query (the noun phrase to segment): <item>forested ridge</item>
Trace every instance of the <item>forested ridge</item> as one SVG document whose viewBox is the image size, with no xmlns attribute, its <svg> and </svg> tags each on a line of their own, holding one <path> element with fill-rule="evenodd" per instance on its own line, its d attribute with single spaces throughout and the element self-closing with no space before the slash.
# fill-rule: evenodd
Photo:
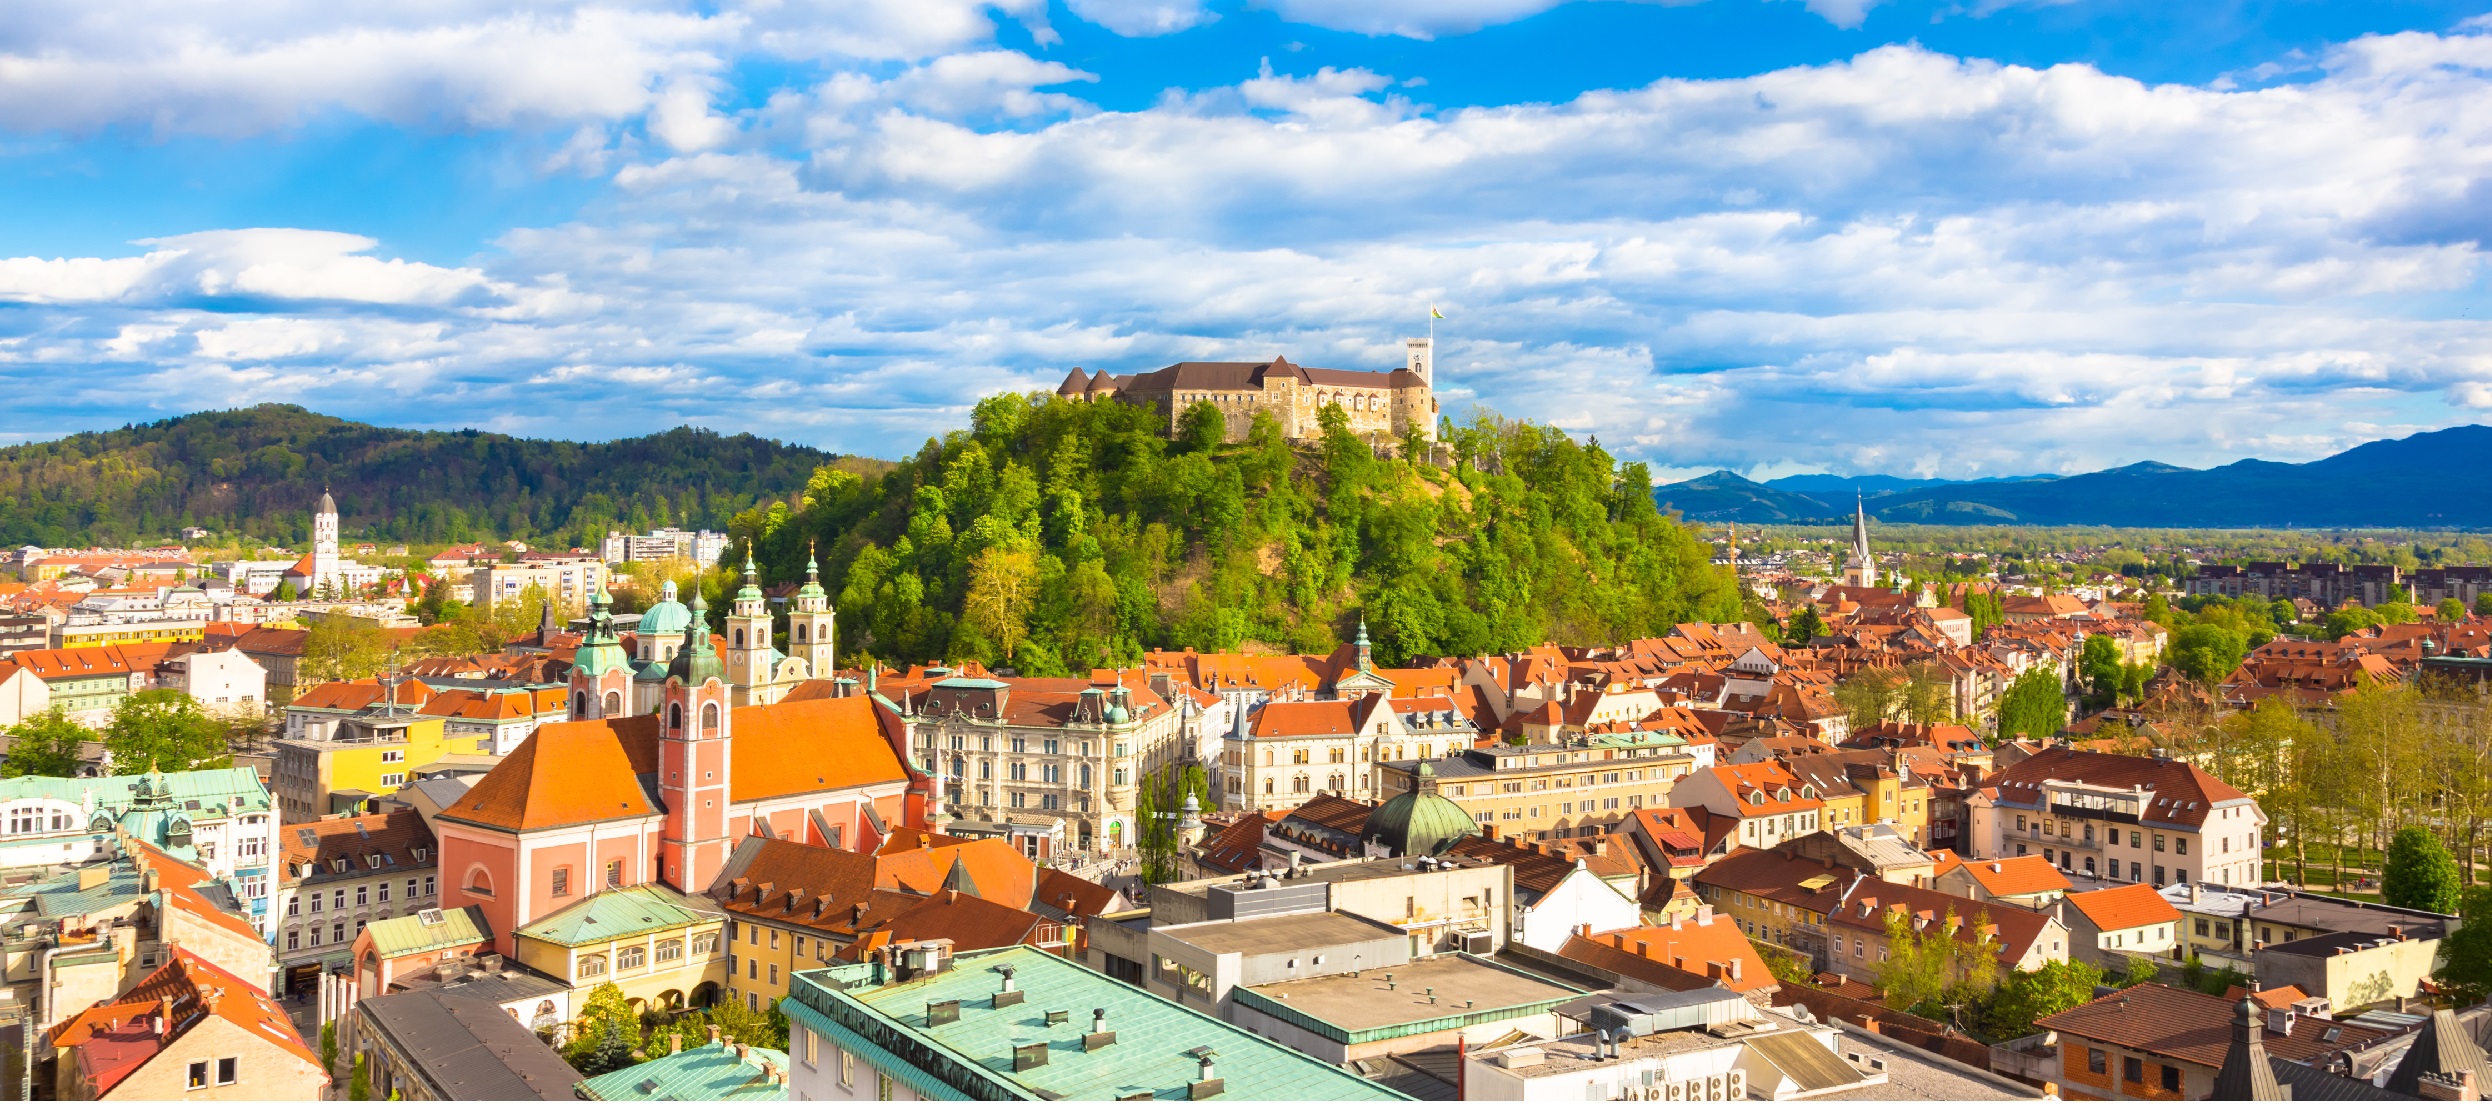
<svg viewBox="0 0 2492 1104">
<path fill-rule="evenodd" d="M 588 542 L 611 526 L 639 531 L 664 523 L 716 528 L 757 502 L 794 493 L 831 455 L 812 448 L 685 427 L 649 436 L 595 443 L 531 439 L 478 431 L 410 431 L 351 422 L 290 405 L 272 404 L 210 412 L 0 449 L 0 544 L 59 546 L 113 545 L 165 539 L 189 525 L 262 541 L 297 542 L 308 538 L 310 511 L 326 488 L 335 495 L 345 532 L 380 540 L 451 542 L 498 537 L 568 545 Z"/>
<path fill-rule="evenodd" d="M 1496 653 L 1552 640 L 1591 645 L 1658 633 L 1683 620 L 1734 620 L 1742 606 L 1729 571 L 1710 565 L 1710 549 L 1653 504 L 1649 472 L 1552 428 L 1483 414 L 1446 432 L 1451 468 L 1380 457 L 1327 410 L 1325 438 L 1294 447 L 1262 416 L 1244 443 L 1221 444 L 1217 410 L 1199 406 L 1173 441 L 1156 412 L 1115 403 L 1077 403 L 1046 395 L 999 395 L 977 404 L 970 428 L 942 436 L 876 479 L 828 468 L 813 475 L 801 497 L 744 513 L 732 529 L 757 540 L 766 583 L 799 578 L 814 547 L 840 614 L 842 655 L 890 661 L 977 659 L 1041 676 L 1131 660 L 1152 646 L 1329 652 L 1367 621 L 1380 662 L 1401 663 L 1416 655 Z"/>
</svg>

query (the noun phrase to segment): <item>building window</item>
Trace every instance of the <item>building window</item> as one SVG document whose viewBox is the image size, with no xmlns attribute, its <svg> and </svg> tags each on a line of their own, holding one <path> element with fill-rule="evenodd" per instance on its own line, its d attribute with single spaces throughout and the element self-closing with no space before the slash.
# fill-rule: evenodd
<svg viewBox="0 0 2492 1104">
<path fill-rule="evenodd" d="M 683 942 L 679 939 L 660 940 L 655 947 L 655 960 L 661 964 L 679 961 L 683 958 Z"/>
<path fill-rule="evenodd" d="M 286 948 L 289 952 L 298 950 L 300 941 L 300 930 L 289 928 L 286 933 Z"/>
<path fill-rule="evenodd" d="M 606 866 L 606 874 L 605 885 L 609 888 L 617 888 L 623 884 L 623 864 L 621 860 L 610 860 Z"/>
<path fill-rule="evenodd" d="M 331 939 L 332 943 L 342 944 L 347 942 L 346 925 L 342 922 L 332 923 Z"/>
<path fill-rule="evenodd" d="M 607 970 L 606 958 L 602 955 L 590 955 L 579 958 L 577 973 L 579 977 L 603 976 Z"/>
<path fill-rule="evenodd" d="M 2104 1050 L 2097 1048 L 2087 1048 L 2087 1068 L 2089 1073 L 2100 1074 L 2107 1072 L 2107 1055 Z"/>
<path fill-rule="evenodd" d="M 551 876 L 551 895 L 556 897 L 569 896 L 570 867 L 566 866 L 558 866 L 553 869 Z"/>
<path fill-rule="evenodd" d="M 640 969 L 645 963 L 646 950 L 638 946 L 622 948 L 616 955 L 616 969 L 621 970 Z"/>
<path fill-rule="evenodd" d="M 2143 1069 L 2142 1060 L 2137 1057 L 2123 1057 L 2123 1078 L 2126 1082 L 2143 1084 Z"/>
<path fill-rule="evenodd" d="M 188 1064 L 185 1086 L 186 1090 L 206 1087 L 208 1083 L 208 1073 L 209 1063 L 204 1060 Z"/>
<path fill-rule="evenodd" d="M 422 879 L 422 896 L 429 897 L 434 895 L 434 889 L 435 881 L 433 876 L 427 875 Z M 409 885 L 413 885 L 412 878 Z"/>
<path fill-rule="evenodd" d="M 369 905 L 369 885 L 358 885 L 355 889 L 355 902 L 358 907 Z"/>
<path fill-rule="evenodd" d="M 2181 1071 L 2176 1067 L 2168 1065 L 2160 1065 L 2160 1076 L 2161 1086 L 2164 1090 L 2177 1093 L 2181 1088 Z"/>
<path fill-rule="evenodd" d="M 221 1085 L 232 1085 L 238 1081 L 238 1058 L 227 1057 L 219 1059 L 217 1063 L 217 1077 L 216 1084 Z"/>
<path fill-rule="evenodd" d="M 300 913 L 301 897 L 287 899 L 285 915 L 289 917 L 298 916 Z"/>
</svg>

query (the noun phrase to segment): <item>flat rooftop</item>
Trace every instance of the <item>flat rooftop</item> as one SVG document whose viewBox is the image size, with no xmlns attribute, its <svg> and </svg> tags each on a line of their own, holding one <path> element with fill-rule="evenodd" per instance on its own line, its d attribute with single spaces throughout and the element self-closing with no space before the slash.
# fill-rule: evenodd
<svg viewBox="0 0 2492 1104">
<path fill-rule="evenodd" d="M 1213 921 L 1155 929 L 1213 954 L 1262 954 L 1314 949 L 1402 936 L 1402 929 L 1342 913 L 1309 911 L 1234 921 Z"/>
<path fill-rule="evenodd" d="M 1351 1032 L 1533 1004 L 1552 1006 L 1581 995 L 1580 991 L 1462 955 L 1440 955 L 1395 967 L 1252 987 L 1250 991 Z"/>
</svg>

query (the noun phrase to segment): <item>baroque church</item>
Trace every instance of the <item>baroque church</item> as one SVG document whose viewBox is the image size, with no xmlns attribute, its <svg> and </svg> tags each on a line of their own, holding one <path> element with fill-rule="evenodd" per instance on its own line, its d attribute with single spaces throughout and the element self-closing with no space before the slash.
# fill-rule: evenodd
<svg viewBox="0 0 2492 1104">
<path fill-rule="evenodd" d="M 1224 415 L 1226 441 L 1243 441 L 1257 413 L 1269 414 L 1289 441 L 1313 440 L 1321 435 L 1319 414 L 1326 405 L 1339 405 L 1348 416 L 1351 431 L 1375 443 L 1393 443 L 1414 427 L 1429 441 L 1437 440 L 1438 406 L 1432 386 L 1432 338 L 1406 338 L 1404 366 L 1388 372 L 1303 367 L 1276 356 L 1271 362 L 1182 362 L 1151 372 L 1119 376 L 1073 368 L 1056 393 L 1079 402 L 1106 399 L 1156 408 L 1173 436 L 1185 411 L 1196 403 L 1210 403 Z"/>
<path fill-rule="evenodd" d="M 573 658 L 571 715 L 575 719 L 639 716 L 657 712 L 663 700 L 668 670 L 694 637 L 719 650 L 732 704 L 740 707 L 779 703 L 800 683 L 833 677 L 836 615 L 819 580 L 818 562 L 809 554 L 806 581 L 789 601 L 789 654 L 774 644 L 774 620 L 748 549 L 743 585 L 732 601 L 720 639 L 710 639 L 707 601 L 696 591 L 686 606 L 671 580 L 661 587 L 660 600 L 643 613 L 628 649 L 611 615 L 611 597 L 601 590 L 593 601 L 589 625 Z"/>
</svg>

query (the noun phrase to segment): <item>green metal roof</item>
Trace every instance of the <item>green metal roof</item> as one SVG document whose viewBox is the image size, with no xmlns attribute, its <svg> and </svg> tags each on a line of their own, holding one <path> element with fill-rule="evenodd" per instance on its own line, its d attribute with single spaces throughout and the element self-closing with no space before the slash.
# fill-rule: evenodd
<svg viewBox="0 0 2492 1104">
<path fill-rule="evenodd" d="M 1034 947 L 1015 947 L 958 956 L 948 970 L 896 984 L 874 985 L 874 963 L 798 972 L 788 1011 L 810 1027 L 829 1020 L 869 1039 L 968 1098 L 1111 1100 L 1146 1092 L 1162 1099 L 1186 1100 L 1199 1071 L 1197 1048 L 1211 1049 L 1224 1100 L 1398 1100 L 1411 1098 L 1190 1008 L 1106 977 Z M 1004 965 L 1015 969 L 1015 987 L 1029 995 L 1024 1002 L 997 1009 L 991 1004 Z M 1083 1049 L 1095 1009 L 1104 1009 L 1116 1042 L 1093 1050 Z M 1047 1064 L 1015 1072 L 1015 1047 L 1046 1043 Z M 959 1000 L 959 1019 L 929 1026 L 928 1005 Z M 1046 1023 L 1050 1011 L 1066 1012 L 1061 1024 Z"/>
<path fill-rule="evenodd" d="M 771 1081 L 760 1066 L 767 1060 L 784 1072 L 790 1065 L 786 1052 L 751 1047 L 742 1059 L 725 1043 L 710 1043 L 583 1080 L 576 1087 L 580 1096 L 592 1100 L 625 1101 L 780 1101 L 788 1099 L 786 1083 Z"/>
<path fill-rule="evenodd" d="M 48 798 L 81 805 L 91 798 L 102 808 L 123 809 L 139 801 L 140 783 L 147 783 L 151 803 L 161 801 L 196 818 L 269 811 L 273 798 L 252 768 L 239 767 L 154 774 L 137 774 L 92 778 L 61 778 L 30 775 L 0 780 L 0 802 L 33 798 Z M 188 808 L 196 800 L 199 809 Z"/>
<path fill-rule="evenodd" d="M 724 914 L 662 885 L 642 884 L 599 892 L 518 929 L 517 936 L 565 946 L 588 945 L 722 918 Z"/>
<path fill-rule="evenodd" d="M 413 914 L 374 921 L 365 928 L 374 941 L 375 950 L 386 959 L 490 940 L 493 935 L 478 905 L 453 910 L 426 909 Z M 429 914 L 434 922 L 424 922 Z"/>
</svg>

